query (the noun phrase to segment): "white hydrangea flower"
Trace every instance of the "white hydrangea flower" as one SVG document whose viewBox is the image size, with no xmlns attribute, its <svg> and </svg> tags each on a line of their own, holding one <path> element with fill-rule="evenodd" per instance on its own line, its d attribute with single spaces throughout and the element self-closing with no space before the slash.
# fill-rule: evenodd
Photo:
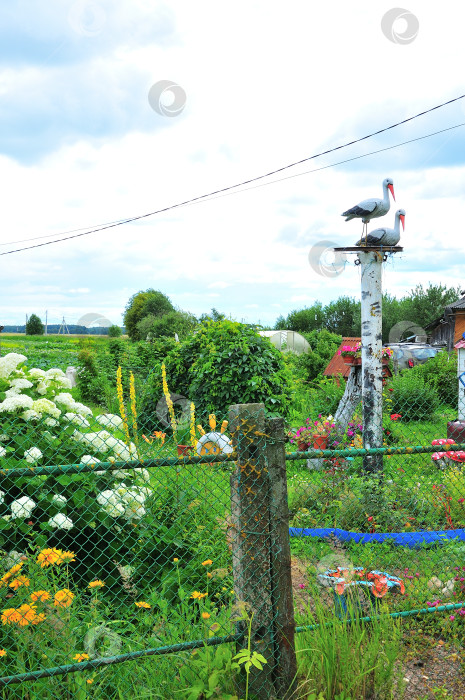
<svg viewBox="0 0 465 700">
<path fill-rule="evenodd" d="M 74 411 L 81 415 L 86 416 L 93 416 L 92 411 L 90 408 L 79 402 L 75 402 L 72 407 Z"/>
<path fill-rule="evenodd" d="M 108 432 L 103 430 L 98 432 L 90 432 L 82 435 L 82 442 L 92 447 L 94 450 L 106 453 L 109 449 L 109 441 L 114 439 Z"/>
<path fill-rule="evenodd" d="M 75 403 L 76 403 L 71 394 L 65 392 L 61 393 L 54 397 L 54 402 L 57 404 L 62 405 L 66 408 L 70 410 L 74 408 Z"/>
<path fill-rule="evenodd" d="M 47 391 L 48 387 L 48 385 L 45 381 L 41 381 L 37 384 L 36 389 L 37 393 L 38 393 L 41 395 L 45 395 Z"/>
<path fill-rule="evenodd" d="M 17 396 L 12 396 L 7 398 L 2 402 L 0 404 L 0 412 L 13 412 L 17 410 L 24 409 L 28 409 L 32 408 L 34 402 L 32 398 L 28 396 L 24 395 L 19 395 Z"/>
<path fill-rule="evenodd" d="M 29 464 L 33 464 L 40 460 L 43 456 L 43 455 L 40 449 L 36 447 L 32 447 L 24 452 L 24 456 L 26 460 Z"/>
<path fill-rule="evenodd" d="M 115 414 L 102 414 L 96 417 L 96 421 L 105 427 L 108 427 L 118 429 L 122 429 L 124 423 L 121 417 Z"/>
<path fill-rule="evenodd" d="M 65 420 L 71 423 L 80 427 L 90 427 L 90 423 L 82 416 L 77 413 L 67 412 L 61 417 Z"/>
<path fill-rule="evenodd" d="M 61 410 L 56 407 L 55 403 L 45 398 L 41 398 L 34 401 L 32 405 L 33 410 L 36 410 L 38 413 L 50 415 L 54 418 L 59 418 L 61 414 Z"/>
<path fill-rule="evenodd" d="M 81 459 L 80 464 L 86 465 L 90 465 L 100 463 L 101 460 L 91 455 L 84 455 Z"/>
<path fill-rule="evenodd" d="M 10 503 L 12 518 L 29 518 L 36 504 L 32 499 L 26 496 L 24 496 Z"/>
<path fill-rule="evenodd" d="M 39 420 L 41 417 L 41 415 L 35 411 L 31 409 L 29 409 L 21 414 L 21 418 L 24 420 L 28 421 Z"/>
<path fill-rule="evenodd" d="M 28 376 L 33 379 L 40 379 L 44 377 L 45 377 L 45 371 L 39 368 L 32 368 L 32 369 L 28 371 Z"/>
<path fill-rule="evenodd" d="M 11 380 L 10 384 L 13 388 L 21 390 L 21 389 L 25 389 L 33 387 L 33 386 L 32 382 L 31 382 L 25 378 L 18 378 Z"/>
<path fill-rule="evenodd" d="M 10 397 L 19 395 L 21 392 L 19 388 L 17 388 L 13 387 L 5 391 L 5 397 L 8 398 Z"/>
<path fill-rule="evenodd" d="M 5 457 L 7 453 L 6 454 L 6 449 L 1 446 L 0 447 L 0 458 L 1 458 Z"/>
<path fill-rule="evenodd" d="M 106 513 L 112 517 L 124 516 L 125 512 L 125 508 L 121 501 L 121 500 L 116 491 L 110 490 L 105 490 L 98 495 L 96 501 L 102 506 Z"/>
<path fill-rule="evenodd" d="M 63 496 L 57 494 L 53 496 L 52 500 L 52 504 L 60 508 L 65 505 L 66 505 L 67 501 L 67 499 Z"/>
<path fill-rule="evenodd" d="M 49 427 L 55 427 L 59 425 L 59 421 L 53 418 L 48 418 L 43 422 Z"/>
<path fill-rule="evenodd" d="M 51 379 L 54 380 L 61 377 L 67 378 L 66 377 L 64 373 L 61 369 L 57 368 L 51 368 L 46 371 L 45 374 L 46 377 Z"/>
<path fill-rule="evenodd" d="M 136 473 L 145 481 L 149 481 L 150 477 L 150 474 L 148 470 L 144 468 L 135 468 L 134 471 Z"/>
<path fill-rule="evenodd" d="M 72 528 L 73 524 L 72 520 L 63 514 L 59 513 L 49 519 L 48 523 L 52 528 L 57 529 L 61 529 L 68 530 Z"/>
<path fill-rule="evenodd" d="M 10 353 L 0 358 L 0 378 L 7 379 L 13 371 L 15 371 L 18 365 L 27 361 L 26 356 L 18 353 Z"/>
</svg>

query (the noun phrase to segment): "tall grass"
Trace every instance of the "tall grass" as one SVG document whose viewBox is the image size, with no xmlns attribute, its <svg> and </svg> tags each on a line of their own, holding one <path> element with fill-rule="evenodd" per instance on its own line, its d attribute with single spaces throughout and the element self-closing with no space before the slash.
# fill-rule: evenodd
<svg viewBox="0 0 465 700">
<path fill-rule="evenodd" d="M 296 635 L 297 651 L 299 663 L 299 674 L 306 677 L 306 687 L 309 693 L 322 694 L 325 700 L 336 700 L 339 696 L 349 700 L 387 700 L 402 698 L 402 683 L 400 675 L 401 633 L 400 622 L 389 617 L 384 606 L 380 606 L 380 614 L 371 606 L 372 621 L 362 622 L 359 608 L 355 600 L 347 599 L 347 613 L 339 618 L 333 609 L 325 607 L 320 597 L 318 588 L 310 592 L 311 606 L 304 617 L 306 625 L 319 625 L 316 629 L 305 631 Z"/>
</svg>

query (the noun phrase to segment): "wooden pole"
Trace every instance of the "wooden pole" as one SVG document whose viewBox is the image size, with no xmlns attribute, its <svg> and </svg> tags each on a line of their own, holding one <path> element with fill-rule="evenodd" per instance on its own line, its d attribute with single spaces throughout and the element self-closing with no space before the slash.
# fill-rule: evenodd
<svg viewBox="0 0 465 700">
<path fill-rule="evenodd" d="M 274 418 L 266 420 L 265 429 L 267 435 L 266 454 L 270 484 L 270 523 L 271 545 L 270 559 L 271 567 L 271 595 L 274 614 L 274 656 L 275 660 L 274 677 L 274 686 L 280 700 L 286 700 L 294 692 L 297 672 L 297 664 L 294 641 L 295 625 L 292 589 L 288 501 L 285 450 L 284 418 Z"/>
<path fill-rule="evenodd" d="M 265 460 L 265 413 L 263 404 L 231 405 L 229 412 L 229 422 L 233 444 L 237 457 L 235 470 L 231 477 L 231 530 L 234 589 L 237 609 L 253 616 L 251 635 L 251 650 L 262 654 L 267 661 L 261 671 L 252 666 L 249 679 L 249 692 L 251 696 L 265 700 L 276 698 L 273 680 L 275 662 L 274 649 L 272 593 L 272 583 L 270 563 L 271 537 L 270 532 L 270 486 Z M 238 625 L 239 630 L 246 630 L 246 623 L 242 620 Z M 244 647 L 244 642 L 238 642 L 238 649 Z"/>
<path fill-rule="evenodd" d="M 382 427 L 382 289 L 381 281 L 383 254 L 376 251 L 359 251 L 358 256 L 361 266 L 361 325 L 362 347 L 362 396 L 363 418 L 363 441 L 365 449 L 381 447 L 383 442 Z M 382 474 L 383 466 L 383 455 L 366 455 L 363 460 L 364 469 L 365 473 Z"/>
</svg>

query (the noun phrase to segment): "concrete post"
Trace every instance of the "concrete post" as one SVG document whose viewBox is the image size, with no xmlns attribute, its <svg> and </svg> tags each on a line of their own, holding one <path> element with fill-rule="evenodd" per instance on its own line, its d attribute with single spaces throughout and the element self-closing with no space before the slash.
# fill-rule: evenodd
<svg viewBox="0 0 465 700">
<path fill-rule="evenodd" d="M 363 435 L 364 449 L 382 447 L 383 440 L 382 419 L 382 284 L 382 270 L 383 254 L 376 251 L 359 251 L 358 256 L 361 266 L 361 326 L 362 348 L 362 397 L 363 419 Z M 383 455 L 366 455 L 364 459 L 364 471 L 371 474 L 382 473 L 383 467 Z"/>
</svg>

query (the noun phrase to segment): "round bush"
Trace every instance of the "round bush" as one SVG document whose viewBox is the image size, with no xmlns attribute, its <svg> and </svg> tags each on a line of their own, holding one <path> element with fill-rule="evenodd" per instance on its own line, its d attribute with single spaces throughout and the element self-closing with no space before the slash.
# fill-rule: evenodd
<svg viewBox="0 0 465 700">
<path fill-rule="evenodd" d="M 439 399 L 438 394 L 434 387 L 427 383 L 423 377 L 415 373 L 411 370 L 405 370 L 398 375 L 394 377 L 391 386 L 393 390 L 392 395 L 392 413 L 396 413 L 401 415 L 403 421 L 415 420 L 419 421 L 431 419 L 439 405 Z"/>
</svg>

